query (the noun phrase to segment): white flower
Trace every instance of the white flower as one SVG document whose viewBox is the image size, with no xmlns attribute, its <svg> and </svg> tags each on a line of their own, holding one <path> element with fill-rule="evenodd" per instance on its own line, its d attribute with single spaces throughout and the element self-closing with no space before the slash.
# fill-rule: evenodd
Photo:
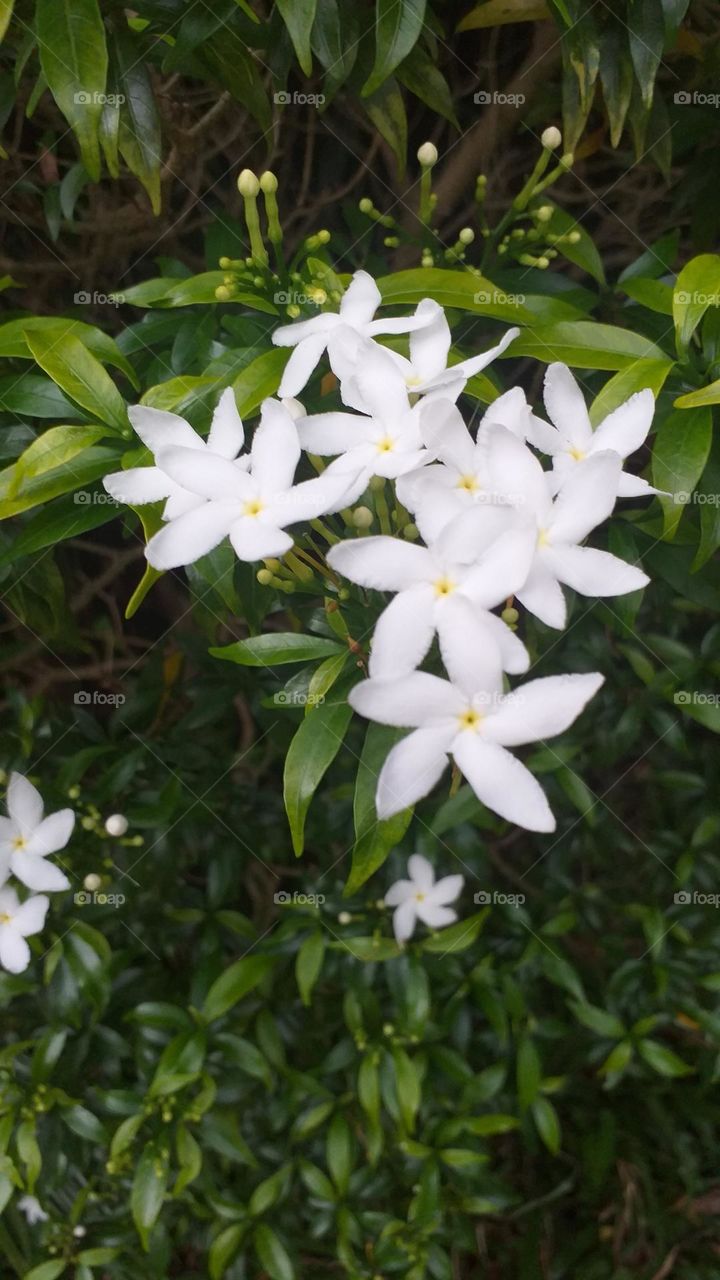
<svg viewBox="0 0 720 1280">
<path fill-rule="evenodd" d="M 634 394 L 604 418 L 593 431 L 581 389 L 567 366 L 561 363 L 553 363 L 546 370 L 544 386 L 544 402 L 554 427 L 535 417 L 529 437 L 532 444 L 552 457 L 555 485 L 558 489 L 579 462 L 602 451 L 613 450 L 624 460 L 644 443 L 652 424 L 655 403 L 652 391 L 647 388 Z M 622 497 L 647 496 L 657 492 L 646 480 L 621 470 L 616 495 Z"/>
<path fill-rule="evenodd" d="M 451 756 L 481 802 L 505 819 L 531 830 L 550 833 L 557 825 L 542 790 L 532 774 L 506 748 L 548 739 L 566 730 L 604 681 L 600 673 L 548 677 L 529 682 L 511 694 L 503 694 L 499 683 L 480 687 L 473 659 L 466 654 L 449 665 L 450 681 L 420 671 L 400 678 L 366 680 L 352 689 L 348 699 L 355 710 L 373 721 L 414 730 L 390 751 L 379 776 L 376 798 L 378 817 L 385 819 L 416 803 L 438 782 Z"/>
<path fill-rule="evenodd" d="M 43 818 L 43 801 L 37 789 L 22 775 L 13 771 L 8 787 L 7 798 L 8 817 L 0 817 L 0 883 L 4 882 L 10 870 L 25 885 L 34 890 L 54 891 L 69 888 L 70 882 L 58 867 L 46 860 L 47 856 L 67 846 L 76 817 L 71 809 L 65 809 Z"/>
<path fill-rule="evenodd" d="M 454 922 L 458 914 L 447 905 L 455 900 L 461 892 L 464 882 L 463 875 L 447 876 L 436 882 L 432 865 L 421 854 L 413 854 L 408 860 L 408 872 L 410 879 L 400 880 L 393 884 L 385 895 L 385 905 L 396 908 L 393 917 L 393 928 L 397 942 L 402 943 L 411 937 L 418 919 L 432 928 L 442 928 Z"/>
<path fill-rule="evenodd" d="M 11 973 L 20 973 L 26 969 L 30 961 L 30 950 L 25 938 L 37 933 L 42 929 L 50 900 L 44 895 L 34 895 L 21 904 L 14 889 L 7 887 L 0 889 L 0 965 Z"/>
<path fill-rule="evenodd" d="M 566 605 L 561 583 L 585 596 L 613 596 L 635 591 L 647 585 L 648 578 L 640 569 L 607 552 L 579 545 L 591 531 L 609 517 L 615 504 L 622 460 L 616 452 L 609 450 L 597 453 L 574 467 L 554 501 L 548 475 L 523 443 L 501 427 L 491 434 L 488 446 L 488 468 L 491 479 L 499 486 L 505 477 L 510 477 L 517 508 L 535 518 L 538 536 L 535 556 L 526 583 L 515 593 L 521 604 L 547 625 L 561 630 L 566 620 Z"/>
<path fill-rule="evenodd" d="M 381 295 L 372 277 L 364 271 L 357 271 L 341 301 L 338 313 L 324 312 L 307 320 L 280 327 L 272 335 L 273 344 L 281 346 L 290 346 L 295 348 L 285 369 L 278 393 L 279 397 L 296 396 L 304 387 L 326 349 L 331 367 L 340 378 L 350 370 L 356 339 L 371 338 L 378 334 L 400 334 L 408 332 L 419 324 L 427 323 L 426 318 L 407 317 L 373 320 L 374 313 L 381 302 Z"/>
<path fill-rule="evenodd" d="M 31 1195 L 25 1194 L 17 1202 L 17 1208 L 24 1214 L 29 1225 L 35 1225 L 38 1223 L 48 1221 L 49 1216 L 43 1209 L 36 1197 Z"/>
<path fill-rule="evenodd" d="M 162 518 L 168 521 L 202 505 L 204 499 L 176 482 L 157 464 L 157 455 L 168 448 L 179 447 L 198 450 L 205 454 L 236 462 L 236 467 L 247 469 L 248 457 L 238 458 L 244 442 L 244 428 L 238 412 L 232 387 L 222 392 L 213 416 L 209 434 L 206 441 L 182 418 L 176 414 L 139 405 L 129 408 L 128 414 L 137 434 L 156 459 L 154 466 L 130 468 L 107 476 L 103 482 L 108 493 L 118 501 L 132 506 L 167 499 Z"/>
<path fill-rule="evenodd" d="M 109 816 L 105 821 L 105 829 L 108 834 L 113 837 L 119 838 L 125 835 L 129 826 L 128 819 L 122 814 L 117 813 Z"/>
<path fill-rule="evenodd" d="M 488 444 L 495 427 L 504 427 L 521 440 L 525 439 L 531 429 L 533 416 L 521 388 L 513 388 L 494 401 L 482 419 L 474 442 L 458 408 L 447 399 L 445 389 L 429 404 L 426 399 L 420 407 L 419 421 L 421 437 L 430 455 L 438 461 L 402 476 L 398 481 L 397 492 L 400 501 L 414 513 L 417 525 L 426 541 L 433 541 L 456 515 L 478 504 L 512 505 L 511 475 L 497 477 L 493 488 L 488 470 Z"/>
<path fill-rule="evenodd" d="M 477 651 L 493 676 L 496 667 L 516 673 L 526 671 L 530 660 L 523 644 L 497 616 L 489 612 L 524 584 L 535 552 L 536 532 L 533 524 L 522 523 L 510 508 L 476 507 L 453 519 L 429 548 L 384 536 L 360 538 L 335 545 L 328 554 L 328 563 L 347 578 L 367 588 L 398 593 L 378 619 L 374 632 L 369 670 L 371 677 L 390 677 L 407 673 L 424 660 L 436 631 L 444 658 L 462 646 Z"/>
<path fill-rule="evenodd" d="M 432 299 L 422 299 L 416 309 L 415 318 L 422 322 L 421 326 L 411 331 L 409 341 L 409 359 L 391 351 L 392 357 L 402 371 L 408 388 L 412 392 L 423 393 L 452 387 L 451 399 L 456 400 L 468 379 L 485 368 L 511 344 L 521 331 L 517 328 L 509 329 L 497 345 L 480 354 L 448 366 L 448 358 L 452 342 L 450 329 L 442 306 Z"/>
<path fill-rule="evenodd" d="M 190 564 L 214 549 L 228 534 L 239 559 L 249 561 L 282 555 L 292 547 L 293 539 L 284 531 L 286 526 L 336 510 L 343 505 L 350 477 L 332 472 L 330 468 L 321 476 L 293 485 L 293 478 L 301 454 L 297 430 L 291 412 L 274 398 L 263 402 L 260 424 L 254 432 L 247 470 L 206 450 L 181 446 L 162 449 L 157 456 L 160 467 L 176 483 L 202 499 L 201 505 L 170 521 L 152 537 L 146 549 L 147 560 L 157 569 L 168 569 Z"/>
<path fill-rule="evenodd" d="M 363 343 L 358 364 L 351 378 L 342 384 L 345 402 L 361 409 L 362 413 L 330 412 L 307 416 L 297 423 L 301 446 L 309 452 L 324 455 L 343 455 L 336 467 L 354 477 L 356 482 L 347 501 L 352 501 L 362 493 L 372 475 L 394 478 L 417 467 L 429 458 L 420 433 L 420 414 L 432 411 L 433 401 L 411 406 L 404 380 L 389 353 L 375 344 Z"/>
</svg>

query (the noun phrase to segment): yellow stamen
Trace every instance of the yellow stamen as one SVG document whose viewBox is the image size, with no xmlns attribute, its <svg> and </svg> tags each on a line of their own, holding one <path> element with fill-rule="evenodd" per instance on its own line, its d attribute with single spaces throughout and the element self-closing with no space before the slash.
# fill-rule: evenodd
<svg viewBox="0 0 720 1280">
<path fill-rule="evenodd" d="M 475 476 L 467 474 L 468 475 L 461 475 L 458 480 L 457 487 L 468 492 L 473 492 L 478 490 L 480 486 Z"/>
<path fill-rule="evenodd" d="M 27 842 L 25 838 L 21 836 L 13 838 L 13 849 L 19 850 L 25 847 Z"/>
<path fill-rule="evenodd" d="M 447 578 L 440 578 L 433 584 L 436 594 L 439 596 L 446 596 L 452 593 L 456 589 L 456 584 Z"/>
<path fill-rule="evenodd" d="M 459 721 L 461 729 L 477 729 L 483 718 L 480 713 L 472 709 L 468 709 L 459 717 Z"/>
<path fill-rule="evenodd" d="M 576 461 L 581 461 L 585 459 L 587 455 L 585 451 L 580 450 L 574 447 L 572 447 L 569 451 L 570 456 Z"/>
<path fill-rule="evenodd" d="M 539 531 L 537 545 L 539 547 L 546 547 L 550 545 L 549 535 L 547 530 L 542 529 Z"/>
<path fill-rule="evenodd" d="M 394 443 L 392 439 L 388 437 L 386 437 L 378 441 L 377 446 L 378 452 L 385 453 L 393 451 L 394 447 Z"/>
<path fill-rule="evenodd" d="M 251 499 L 244 503 L 243 514 L 246 516 L 257 516 L 263 509 L 264 505 L 260 499 Z"/>
<path fill-rule="evenodd" d="M 415 899 L 418 903 L 424 901 L 426 896 L 424 892 L 419 892 L 415 895 Z"/>
<path fill-rule="evenodd" d="M 0 913 L 0 924 L 8 924 L 12 922 L 12 918 L 9 914 L 5 913 Z"/>
</svg>

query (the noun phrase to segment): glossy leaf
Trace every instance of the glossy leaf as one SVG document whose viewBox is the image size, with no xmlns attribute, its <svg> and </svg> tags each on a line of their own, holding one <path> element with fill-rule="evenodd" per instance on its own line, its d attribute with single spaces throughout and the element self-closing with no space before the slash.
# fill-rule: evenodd
<svg viewBox="0 0 720 1280">
<path fill-rule="evenodd" d="M 129 432 L 126 406 L 119 392 L 103 367 L 78 338 L 69 333 L 53 339 L 40 331 L 26 333 L 27 343 L 37 362 L 61 388 L 64 392 L 95 417 L 123 434 Z"/>
<path fill-rule="evenodd" d="M 305 819 L 314 794 L 325 773 L 340 749 L 352 716 L 352 710 L 346 702 L 336 704 L 326 703 L 318 705 L 299 727 L 289 747 L 285 762 L 283 784 L 284 800 L 295 854 L 299 857 L 303 853 Z"/>
<path fill-rule="evenodd" d="M 94 181 L 100 178 L 100 157 L 98 141 L 98 129 L 103 108 L 102 103 L 105 94 L 108 59 L 105 31 L 97 0 L 37 0 L 36 23 L 41 66 L 51 92 L 78 140 L 85 167 Z"/>
</svg>

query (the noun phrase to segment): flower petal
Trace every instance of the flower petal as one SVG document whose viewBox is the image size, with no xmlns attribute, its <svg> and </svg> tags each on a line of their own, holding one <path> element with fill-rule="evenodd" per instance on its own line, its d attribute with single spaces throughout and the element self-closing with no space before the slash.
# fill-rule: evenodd
<svg viewBox="0 0 720 1280">
<path fill-rule="evenodd" d="M 459 735 L 452 746 L 452 754 L 457 765 L 482 803 L 492 811 L 509 821 L 533 831 L 552 832 L 556 824 L 543 791 L 529 770 L 510 753 L 498 745 L 483 740 L 476 734 L 464 733 Z"/>
<path fill-rule="evenodd" d="M 384 895 L 384 901 L 387 906 L 394 907 L 400 905 L 416 893 L 416 887 L 411 880 L 405 879 L 401 879 L 393 884 Z"/>
<path fill-rule="evenodd" d="M 591 455 L 576 465 L 568 474 L 553 505 L 552 515 L 549 525 L 552 543 L 580 543 L 591 531 L 606 520 L 612 512 L 615 504 L 622 464 L 619 455 L 613 451 L 605 451 Z"/>
<path fill-rule="evenodd" d="M 336 511 L 346 504 L 348 494 L 355 479 L 355 473 L 348 470 L 332 471 L 328 468 L 323 474 L 293 486 L 284 492 L 271 495 L 266 502 L 263 518 L 280 528 Z"/>
<path fill-rule="evenodd" d="M 356 370 L 352 379 L 362 402 L 368 406 L 371 416 L 381 422 L 386 422 L 394 426 L 411 411 L 405 378 L 390 354 L 377 344 L 367 342 L 358 349 Z"/>
<path fill-rule="evenodd" d="M 31 956 L 30 949 L 21 934 L 10 924 L 0 925 L 0 965 L 7 971 L 11 973 L 21 973 L 29 966 Z"/>
<path fill-rule="evenodd" d="M 618 497 L 624 498 L 633 497 L 648 497 L 658 493 L 666 493 L 651 486 L 646 480 L 639 476 L 623 471 L 620 476 L 618 487 Z"/>
<path fill-rule="evenodd" d="M 12 772 L 7 792 L 7 807 L 10 817 L 17 826 L 23 836 L 27 837 L 41 822 L 43 815 L 43 803 L 41 795 L 35 786 L 26 778 L 18 772 Z"/>
<path fill-rule="evenodd" d="M 644 442 L 651 428 L 655 405 L 653 391 L 647 388 L 630 396 L 628 400 L 621 404 L 602 421 L 594 432 L 593 443 L 594 450 L 614 450 L 624 459 L 637 450 Z"/>
<path fill-rule="evenodd" d="M 27 887 L 34 890 L 49 891 L 60 891 L 70 887 L 70 882 L 64 874 L 56 864 L 40 856 L 29 854 L 22 850 L 17 850 L 13 855 L 11 862 L 12 873 Z"/>
<path fill-rule="evenodd" d="M 592 429 L 583 394 L 567 365 L 558 362 L 550 365 L 546 371 L 544 383 L 544 403 L 550 418 L 565 439 L 573 446 L 581 450 L 592 442 Z"/>
<path fill-rule="evenodd" d="M 373 636 L 369 665 L 370 678 L 392 678 L 410 673 L 420 664 L 430 648 L 435 631 L 434 618 L 434 591 L 430 585 L 422 584 L 399 593 L 390 603 L 377 619 Z"/>
<path fill-rule="evenodd" d="M 364 587 L 384 591 L 402 592 L 408 586 L 427 581 L 433 569 L 433 561 L 426 548 L 390 536 L 371 536 L 336 544 L 328 553 L 327 559 L 332 568 L 351 581 Z"/>
<path fill-rule="evenodd" d="M 157 463 L 171 478 L 185 490 L 210 500 L 234 500 L 238 502 L 249 497 L 254 491 L 253 483 L 247 473 L 230 461 L 203 449 L 190 449 L 180 447 L 160 450 Z"/>
<path fill-rule="evenodd" d="M 650 578 L 640 569 L 607 552 L 588 547 L 570 546 L 549 547 L 546 552 L 546 560 L 559 581 L 584 595 L 597 597 L 620 595 L 641 589 L 648 584 Z"/>
<path fill-rule="evenodd" d="M 445 906 L 437 905 L 430 901 L 416 903 L 416 914 L 421 921 L 431 928 L 443 928 L 455 922 L 458 917 L 456 911 Z"/>
<path fill-rule="evenodd" d="M 41 821 L 27 841 L 25 850 L 28 854 L 44 856 L 63 849 L 69 841 L 75 821 L 75 814 L 72 809 L 68 808 L 50 815 Z"/>
<path fill-rule="evenodd" d="M 455 901 L 462 891 L 464 884 L 464 877 L 459 874 L 454 874 L 443 877 L 435 883 L 432 889 L 431 900 L 433 904 L 443 906 Z"/>
<path fill-rule="evenodd" d="M 301 451 L 296 424 L 290 412 L 277 400 L 270 398 L 263 401 L 260 422 L 255 430 L 250 451 L 252 478 L 259 486 L 263 494 L 272 494 L 287 491 L 292 484 Z"/>
<path fill-rule="evenodd" d="M 528 652 L 520 638 L 495 614 L 486 611 L 482 615 L 482 625 L 490 631 L 500 652 L 503 671 L 512 674 L 522 674 L 528 670 L 530 663 L 530 658 Z"/>
<path fill-rule="evenodd" d="M 436 614 L 436 624 L 443 661 L 451 681 L 469 697 L 479 691 L 490 693 L 500 693 L 502 686 L 502 664 L 500 651 L 491 632 L 483 627 L 482 619 L 475 607 L 467 598 L 456 592 L 444 599 Z"/>
<path fill-rule="evenodd" d="M 488 486 L 493 494 L 505 496 L 512 505 L 535 517 L 541 527 L 546 527 L 552 512 L 551 496 L 545 474 L 539 462 L 523 442 L 503 427 L 490 426 L 489 430 L 483 429 L 479 437 L 478 443 L 485 456 L 489 479 Z"/>
<path fill-rule="evenodd" d="M 103 478 L 103 485 L 108 494 L 117 501 L 129 505 L 140 505 L 161 500 L 168 497 L 177 486 L 166 473 L 155 466 L 131 468 L 111 474 Z"/>
<path fill-rule="evenodd" d="M 487 367 L 494 359 L 503 353 L 515 338 L 519 336 L 520 328 L 512 327 L 505 333 L 499 343 L 476 356 L 463 360 L 459 364 L 452 366 L 450 371 L 456 374 L 462 370 L 463 374 L 468 379 Z"/>
<path fill-rule="evenodd" d="M 327 329 L 323 328 L 318 332 L 297 340 L 297 344 L 286 365 L 277 393 L 279 399 L 295 397 L 303 390 L 315 369 L 327 346 L 328 334 Z M 291 342 L 282 342 L 278 336 L 286 330 L 277 330 L 273 334 L 273 342 L 279 345 L 295 345 Z M 325 319 L 324 315 L 304 323 L 311 324 L 316 320 Z M 286 331 L 292 330 L 295 326 L 287 326 Z"/>
<path fill-rule="evenodd" d="M 465 700 L 450 682 L 425 672 L 415 672 L 397 679 L 370 679 L 360 683 L 350 690 L 348 699 L 352 707 L 360 714 L 379 723 L 402 727 L 415 727 L 460 715 L 465 707 Z"/>
<path fill-rule="evenodd" d="M 551 568 L 542 556 L 537 556 L 524 586 L 516 593 L 517 598 L 524 607 L 546 625 L 560 630 L 565 626 L 567 611 L 565 599 L 561 588 Z"/>
<path fill-rule="evenodd" d="M 445 463 L 454 467 L 461 473 L 475 473 L 478 460 L 475 453 L 475 445 L 462 416 L 456 405 L 449 400 L 442 398 L 422 402 L 419 417 L 420 434 L 428 450 Z"/>
<path fill-rule="evenodd" d="M 462 592 L 485 609 L 492 609 L 521 589 L 527 579 L 534 558 L 537 541 L 537 530 L 528 523 L 500 535 L 487 549 L 476 566 L 463 578 Z"/>
<path fill-rule="evenodd" d="M 214 549 L 227 536 L 238 517 L 238 503 L 216 502 L 205 502 L 201 506 L 164 525 L 150 540 L 146 548 L 146 557 L 151 565 L 158 570 L 167 570 L 191 564 Z"/>
<path fill-rule="evenodd" d="M 177 414 L 140 405 L 128 407 L 128 417 L 134 428 L 136 433 L 148 449 L 155 454 L 161 449 L 172 447 L 199 448 L 205 447 L 203 440 L 190 424 Z"/>
<path fill-rule="evenodd" d="M 472 565 L 487 553 L 491 554 L 496 541 L 504 534 L 519 527 L 518 513 L 510 506 L 481 501 L 475 501 L 446 524 L 432 545 L 433 553 L 448 562 L 460 565 Z M 467 579 L 463 578 L 463 591 Z"/>
<path fill-rule="evenodd" d="M 417 891 L 426 892 L 432 889 L 435 882 L 435 875 L 433 867 L 429 860 L 420 854 L 412 854 L 408 860 L 408 871 Z"/>
<path fill-rule="evenodd" d="M 401 944 L 408 940 L 413 934 L 417 917 L 417 904 L 414 898 L 410 898 L 397 907 L 393 915 L 393 928 L 396 940 Z"/>
<path fill-rule="evenodd" d="M 331 411 L 314 415 L 309 415 L 297 421 L 297 431 L 302 448 L 308 452 L 326 456 L 342 454 L 369 440 L 372 427 L 372 421 L 364 416 L 348 413 Z"/>
<path fill-rule="evenodd" d="M 234 392 L 231 386 L 222 392 L 214 412 L 207 440 L 207 448 L 227 459 L 234 459 L 240 452 L 244 443 L 244 427 L 238 411 Z"/>
<path fill-rule="evenodd" d="M 435 728 L 420 728 L 411 733 L 393 748 L 386 759 L 379 777 L 376 798 L 377 813 L 380 819 L 386 819 L 414 804 L 431 790 L 440 778 L 447 765 L 447 751 L 452 739 L 452 732 Z"/>
<path fill-rule="evenodd" d="M 252 562 L 271 557 L 281 556 L 292 548 L 293 538 L 283 530 L 253 517 L 243 517 L 234 521 L 230 530 L 230 541 L 239 559 L 246 562 Z"/>
<path fill-rule="evenodd" d="M 175 519 L 205 504 L 206 499 L 173 484 L 174 491 L 168 498 L 163 509 L 162 516 L 163 520 L 167 522 Z"/>
<path fill-rule="evenodd" d="M 410 333 L 409 345 L 412 373 L 423 383 L 430 382 L 436 375 L 445 371 L 451 343 L 451 334 L 443 307 L 432 299 L 426 298 L 418 304 L 415 315 L 429 321 Z"/>
<path fill-rule="evenodd" d="M 502 699 L 496 711 L 483 722 L 481 731 L 483 739 L 507 747 L 511 747 L 552 738 L 563 732 L 571 725 L 604 682 L 604 677 L 599 673 L 569 674 L 530 681 Z"/>
<path fill-rule="evenodd" d="M 49 905 L 49 899 L 44 895 L 34 895 L 26 900 L 18 909 L 14 916 L 13 924 L 24 937 L 36 934 L 43 928 Z"/>
<path fill-rule="evenodd" d="M 362 327 L 369 323 L 381 301 L 381 294 L 372 276 L 362 270 L 358 270 L 354 274 L 352 279 L 340 302 L 339 313 L 343 323 L 356 327 Z"/>
</svg>

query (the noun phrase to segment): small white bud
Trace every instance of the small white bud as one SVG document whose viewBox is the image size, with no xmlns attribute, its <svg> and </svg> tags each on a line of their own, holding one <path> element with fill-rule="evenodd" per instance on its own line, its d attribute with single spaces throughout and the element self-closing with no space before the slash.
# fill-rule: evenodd
<svg viewBox="0 0 720 1280">
<path fill-rule="evenodd" d="M 422 144 L 418 149 L 417 154 L 417 158 L 422 167 L 431 168 L 436 164 L 438 157 L 438 152 L 436 146 L 429 141 Z"/>
<path fill-rule="evenodd" d="M 111 836 L 120 838 L 125 835 L 128 829 L 129 824 L 127 818 L 121 814 L 112 814 L 105 820 L 105 830 Z"/>
<path fill-rule="evenodd" d="M 550 126 L 544 130 L 541 136 L 541 142 L 543 147 L 549 150 L 555 150 L 562 144 L 562 136 L 560 130 L 554 126 Z"/>
<path fill-rule="evenodd" d="M 278 186 L 278 180 L 275 174 L 270 171 L 265 171 L 261 176 L 259 180 L 259 185 L 263 192 L 267 194 L 273 194 L 277 192 Z"/>
<path fill-rule="evenodd" d="M 249 169 L 243 169 L 238 177 L 237 182 L 238 190 L 243 197 L 256 197 L 260 189 L 260 184 L 256 175 Z"/>
<path fill-rule="evenodd" d="M 342 925 L 346 925 L 350 923 L 352 919 L 351 913 L 344 911 L 339 914 L 338 919 L 338 923 Z"/>
<path fill-rule="evenodd" d="M 89 873 L 84 879 L 83 884 L 85 889 L 89 892 L 95 892 L 100 889 L 102 882 L 102 877 L 96 873 Z"/>
<path fill-rule="evenodd" d="M 73 1230 L 73 1237 L 80 1239 L 85 1237 L 87 1233 L 85 1227 L 81 1225 L 77 1225 Z"/>
<path fill-rule="evenodd" d="M 367 506 L 359 506 L 354 510 L 352 518 L 356 528 L 364 529 L 368 528 L 372 525 L 374 517 L 372 512 Z"/>
<path fill-rule="evenodd" d="M 458 234 L 458 238 L 461 244 L 466 245 L 473 243 L 475 236 L 474 230 L 470 227 L 463 227 Z"/>
</svg>

